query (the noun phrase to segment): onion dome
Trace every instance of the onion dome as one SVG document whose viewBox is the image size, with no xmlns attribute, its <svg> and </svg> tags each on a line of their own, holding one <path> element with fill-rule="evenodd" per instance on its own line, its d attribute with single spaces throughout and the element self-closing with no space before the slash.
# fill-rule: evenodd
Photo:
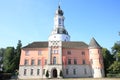
<svg viewBox="0 0 120 80">
<path fill-rule="evenodd" d="M 60 7 L 59 5 L 57 11 L 56 9 L 56 14 L 62 16 L 63 16 L 64 13 L 63 12 Z"/>
</svg>

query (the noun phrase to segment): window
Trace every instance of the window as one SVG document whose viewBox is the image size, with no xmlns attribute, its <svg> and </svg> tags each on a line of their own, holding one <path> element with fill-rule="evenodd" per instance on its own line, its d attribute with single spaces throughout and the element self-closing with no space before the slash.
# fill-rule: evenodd
<svg viewBox="0 0 120 80">
<path fill-rule="evenodd" d="M 29 51 L 25 51 L 25 56 L 29 56 L 29 54 L 30 56 Z"/>
<path fill-rule="evenodd" d="M 27 69 L 24 69 L 24 75 L 26 75 L 27 71 Z"/>
<path fill-rule="evenodd" d="M 31 65 L 35 65 L 35 60 L 33 58 L 31 61 Z"/>
<path fill-rule="evenodd" d="M 66 69 L 66 73 L 68 76 L 69 72 L 68 69 Z"/>
<path fill-rule="evenodd" d="M 85 60 L 83 58 L 82 63 L 85 64 Z"/>
<path fill-rule="evenodd" d="M 59 23 L 60 25 L 61 23 L 61 18 L 58 19 Z"/>
<path fill-rule="evenodd" d="M 45 58 L 45 65 L 47 65 L 47 60 Z"/>
<path fill-rule="evenodd" d="M 85 55 L 85 53 L 86 52 L 82 51 L 82 55 Z"/>
<path fill-rule="evenodd" d="M 58 50 L 53 50 L 53 53 L 56 54 L 58 53 Z"/>
<path fill-rule="evenodd" d="M 38 51 L 38 55 L 41 55 L 41 51 Z"/>
<path fill-rule="evenodd" d="M 71 64 L 71 59 L 68 59 L 68 64 Z"/>
<path fill-rule="evenodd" d="M 37 75 L 40 75 L 40 69 L 37 69 Z"/>
<path fill-rule="evenodd" d="M 71 55 L 71 51 L 67 51 L 67 54 L 70 55 Z"/>
<path fill-rule="evenodd" d="M 28 65 L 28 60 L 26 59 L 25 58 L 24 65 Z"/>
<path fill-rule="evenodd" d="M 76 72 L 76 69 L 73 69 L 73 73 L 75 76 Z"/>
<path fill-rule="evenodd" d="M 101 65 L 101 59 L 99 57 L 99 62 Z"/>
<path fill-rule="evenodd" d="M 53 64 L 56 64 L 56 57 L 53 57 Z"/>
<path fill-rule="evenodd" d="M 33 75 L 33 69 L 31 69 L 31 75 Z"/>
<path fill-rule="evenodd" d="M 77 64 L 77 60 L 75 58 L 74 60 L 74 64 Z"/>
<path fill-rule="evenodd" d="M 43 74 L 45 74 L 45 69 L 43 69 Z"/>
<path fill-rule="evenodd" d="M 93 60 L 92 59 L 90 60 L 91 64 L 93 64 Z"/>
<path fill-rule="evenodd" d="M 87 74 L 87 72 L 85 68 L 84 70 L 84 74 Z"/>
<path fill-rule="evenodd" d="M 41 60 L 39 58 L 38 63 L 38 65 L 41 65 Z"/>
</svg>

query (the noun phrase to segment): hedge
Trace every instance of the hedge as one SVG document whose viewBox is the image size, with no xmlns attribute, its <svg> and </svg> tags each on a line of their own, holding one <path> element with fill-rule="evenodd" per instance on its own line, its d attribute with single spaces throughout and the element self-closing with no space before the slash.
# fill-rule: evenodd
<svg viewBox="0 0 120 80">
<path fill-rule="evenodd" d="M 120 78 L 120 74 L 107 74 L 107 77 L 114 78 Z"/>
</svg>

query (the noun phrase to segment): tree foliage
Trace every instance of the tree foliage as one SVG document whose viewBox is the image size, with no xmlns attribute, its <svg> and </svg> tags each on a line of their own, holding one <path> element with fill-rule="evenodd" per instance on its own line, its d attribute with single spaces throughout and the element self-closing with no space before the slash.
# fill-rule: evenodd
<svg viewBox="0 0 120 80">
<path fill-rule="evenodd" d="M 114 74 L 120 74 L 120 62 L 118 61 L 114 61 L 114 63 L 108 68 L 109 72 L 109 73 Z"/>
<path fill-rule="evenodd" d="M 3 55 L 3 68 L 4 72 L 13 72 L 15 68 L 14 57 L 15 53 L 13 52 L 15 51 L 14 47 L 7 47 L 4 54 Z"/>
<path fill-rule="evenodd" d="M 112 48 L 112 50 L 113 54 L 116 59 L 116 61 L 120 61 L 120 42 L 116 42 Z"/>
<path fill-rule="evenodd" d="M 0 50 L 0 72 L 2 72 L 3 60 L 3 55 L 5 50 L 6 49 L 2 48 Z"/>
<path fill-rule="evenodd" d="M 4 72 L 8 72 L 12 73 L 16 71 L 18 68 L 19 70 L 19 65 L 20 57 L 21 49 L 22 45 L 20 40 L 19 39 L 16 49 L 13 47 L 7 47 L 4 52 L 3 57 L 3 70 Z"/>
<path fill-rule="evenodd" d="M 47 69 L 46 75 L 47 79 L 49 77 L 49 73 Z"/>
<path fill-rule="evenodd" d="M 63 74 L 61 69 L 60 72 L 60 77 L 63 77 Z"/>
<path fill-rule="evenodd" d="M 14 61 L 15 59 L 16 69 L 19 69 L 19 64 L 20 60 L 21 50 L 22 44 L 20 40 L 18 40 L 18 43 L 15 51 L 15 55 L 14 59 L 15 57 Z"/>
<path fill-rule="evenodd" d="M 108 73 L 108 69 L 111 64 L 112 64 L 114 59 L 113 60 L 113 56 L 107 48 L 102 48 L 102 52 L 104 64 L 104 67 L 105 75 Z"/>
</svg>

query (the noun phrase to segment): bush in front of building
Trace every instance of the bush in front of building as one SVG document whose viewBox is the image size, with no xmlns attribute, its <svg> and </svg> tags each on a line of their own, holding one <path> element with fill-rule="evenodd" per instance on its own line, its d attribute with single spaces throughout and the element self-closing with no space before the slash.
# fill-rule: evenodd
<svg viewBox="0 0 120 80">
<path fill-rule="evenodd" d="M 63 77 L 63 74 L 61 70 L 60 73 L 60 77 Z"/>
<path fill-rule="evenodd" d="M 48 79 L 49 77 L 49 73 L 47 69 L 46 76 Z"/>
<path fill-rule="evenodd" d="M 120 74 L 107 74 L 107 77 L 112 78 L 120 78 Z"/>
</svg>

